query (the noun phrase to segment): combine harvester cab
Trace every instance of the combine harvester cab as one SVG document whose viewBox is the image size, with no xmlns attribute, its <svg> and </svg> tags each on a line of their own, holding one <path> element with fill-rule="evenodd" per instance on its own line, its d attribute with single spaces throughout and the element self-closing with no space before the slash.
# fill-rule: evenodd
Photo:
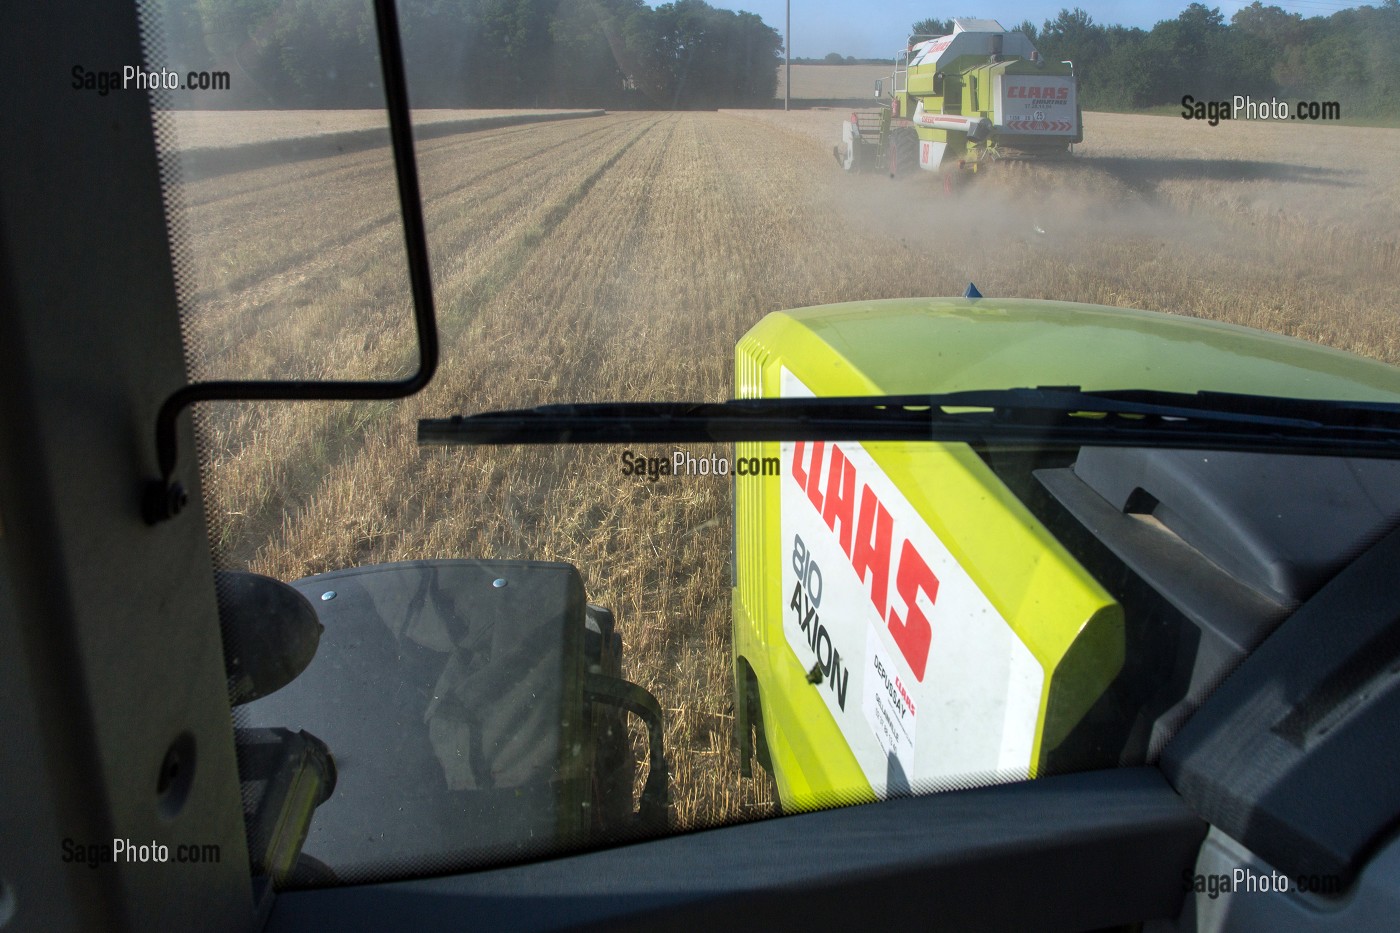
<svg viewBox="0 0 1400 933">
<path fill-rule="evenodd" d="M 1072 62 L 1047 63 L 1023 33 L 1009 32 L 994 20 L 958 19 L 951 35 L 914 40 L 895 58 L 889 105 L 874 111 L 855 112 L 843 127 L 843 142 L 834 153 L 847 171 L 886 169 L 893 177 L 917 165 L 951 179 L 950 168 L 977 171 L 996 159 L 1060 157 L 1069 153 L 1071 145 L 1082 141 L 1082 120 Z"/>
</svg>

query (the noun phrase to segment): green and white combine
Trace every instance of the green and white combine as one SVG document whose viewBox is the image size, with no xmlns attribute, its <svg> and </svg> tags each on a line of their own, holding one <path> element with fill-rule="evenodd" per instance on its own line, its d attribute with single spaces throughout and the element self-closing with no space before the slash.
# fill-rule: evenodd
<svg viewBox="0 0 1400 933">
<path fill-rule="evenodd" d="M 912 37 L 907 48 L 896 57 L 889 85 L 889 103 L 876 110 L 854 112 L 843 126 L 843 141 L 833 152 L 847 171 L 884 170 L 895 176 L 915 166 L 951 177 L 951 169 L 979 170 L 995 159 L 1063 156 L 1082 139 L 1082 122 L 1072 62 L 1045 62 L 1024 33 L 1008 31 L 994 20 L 958 19 L 950 36 Z M 884 81 L 877 85 L 877 97 L 885 93 Z"/>
</svg>

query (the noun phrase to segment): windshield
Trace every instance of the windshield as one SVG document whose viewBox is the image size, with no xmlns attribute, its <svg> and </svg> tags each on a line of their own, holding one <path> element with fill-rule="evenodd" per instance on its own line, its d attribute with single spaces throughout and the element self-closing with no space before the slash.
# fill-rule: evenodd
<svg viewBox="0 0 1400 933">
<path fill-rule="evenodd" d="M 555 443 L 419 446 L 419 421 L 552 404 L 918 395 L 1041 387 L 1400 403 L 1400 331 L 1393 283 L 1400 257 L 1400 119 L 1389 66 L 1400 49 L 1400 10 L 1151 4 L 1091 13 L 1025 5 L 1025 20 L 920 20 L 851 2 L 795 12 L 790 41 L 782 4 L 620 0 L 398 3 L 442 360 L 430 386 L 407 401 L 202 403 L 196 413 L 204 505 L 217 564 L 293 584 L 324 627 L 304 675 L 235 711 L 239 727 L 307 730 L 336 764 L 299 861 L 254 866 L 293 886 L 447 871 L 815 807 L 1151 761 L 1216 681 L 1400 517 L 1393 466 L 1342 440 L 1323 452 L 1214 442 L 1125 446 L 1093 433 L 995 444 L 970 435 L 926 441 L 780 427 L 762 437 L 633 435 L 572 444 L 567 413 Z M 398 379 L 416 366 L 413 308 L 373 10 L 354 2 L 247 3 L 168 0 L 148 6 L 145 68 L 76 67 L 75 90 L 151 90 L 192 379 Z"/>
</svg>

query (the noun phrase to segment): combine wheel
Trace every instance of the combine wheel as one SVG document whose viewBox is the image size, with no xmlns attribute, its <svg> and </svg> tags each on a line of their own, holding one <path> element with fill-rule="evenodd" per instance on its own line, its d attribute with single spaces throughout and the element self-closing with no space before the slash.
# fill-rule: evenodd
<svg viewBox="0 0 1400 933">
<path fill-rule="evenodd" d="M 888 148 L 889 172 L 891 179 L 917 169 L 918 161 L 918 136 L 912 128 L 905 127 L 893 131 L 891 142 Z"/>
</svg>

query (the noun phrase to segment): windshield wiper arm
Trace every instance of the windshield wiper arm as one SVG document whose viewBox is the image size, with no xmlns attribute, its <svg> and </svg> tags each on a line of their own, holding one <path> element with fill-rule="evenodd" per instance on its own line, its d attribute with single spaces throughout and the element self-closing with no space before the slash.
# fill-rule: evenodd
<svg viewBox="0 0 1400 933">
<path fill-rule="evenodd" d="M 1041 387 L 902 396 L 746 399 L 715 403 L 667 402 L 559 404 L 419 421 L 420 444 L 476 444 L 686 443 L 797 440 L 938 441 L 1008 446 L 1140 446 L 1400 457 L 1400 404 L 1299 399 L 1211 392 L 1189 394 L 1149 390 L 1086 392 L 1076 387 Z"/>
</svg>

